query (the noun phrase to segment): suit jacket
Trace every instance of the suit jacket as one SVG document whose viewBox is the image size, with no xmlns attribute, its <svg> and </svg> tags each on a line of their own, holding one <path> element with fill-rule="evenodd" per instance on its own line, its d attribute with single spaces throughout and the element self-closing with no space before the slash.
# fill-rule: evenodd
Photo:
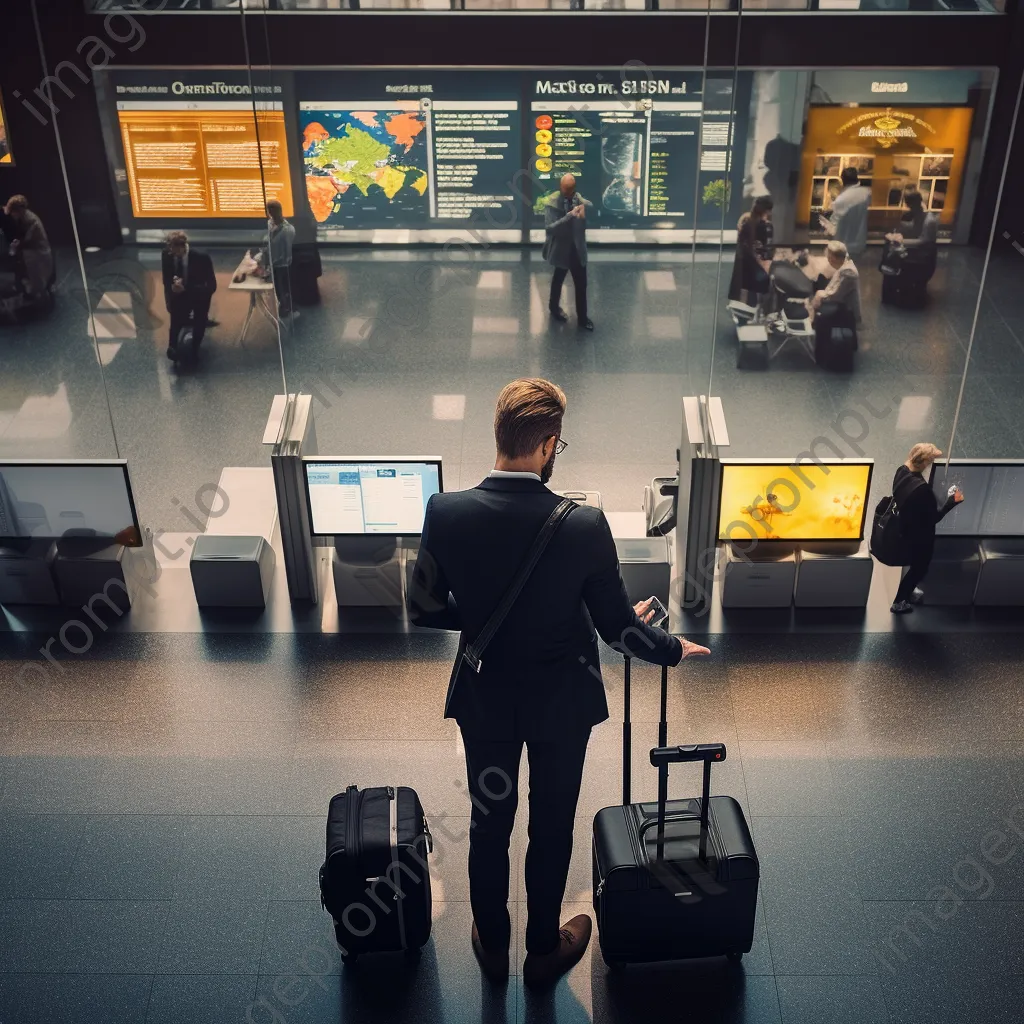
<svg viewBox="0 0 1024 1024">
<path fill-rule="evenodd" d="M 578 505 L 562 523 L 509 614 L 484 653 L 479 675 L 463 665 L 449 691 L 444 717 L 456 719 L 464 731 L 490 740 L 557 739 L 573 729 L 585 730 L 608 717 L 596 635 L 618 649 L 655 664 L 676 665 L 682 656 L 679 640 L 641 622 L 632 609 L 620 576 L 615 546 L 603 511 Z M 488 478 L 472 490 L 435 494 L 428 503 L 420 548 L 409 592 L 409 611 L 415 624 L 462 631 L 463 639 L 474 640 L 507 589 L 541 527 L 561 498 L 536 480 Z"/>
<path fill-rule="evenodd" d="M 209 297 L 216 291 L 217 285 L 212 259 L 207 253 L 190 246 L 188 253 L 188 264 L 184 282 L 185 290 L 183 294 L 192 298 Z M 166 249 L 162 254 L 162 275 L 166 304 L 169 309 L 175 294 L 171 291 L 175 270 L 175 259 Z"/>
<path fill-rule="evenodd" d="M 588 215 L 593 207 L 592 203 L 576 193 L 567 201 L 559 191 L 547 199 L 544 210 L 546 239 L 543 250 L 543 254 L 548 263 L 554 267 L 566 269 L 570 266 L 570 256 L 574 248 L 581 265 L 587 265 L 586 225 L 586 218 L 581 219 L 567 212 L 569 208 L 582 205 L 588 208 Z"/>
</svg>

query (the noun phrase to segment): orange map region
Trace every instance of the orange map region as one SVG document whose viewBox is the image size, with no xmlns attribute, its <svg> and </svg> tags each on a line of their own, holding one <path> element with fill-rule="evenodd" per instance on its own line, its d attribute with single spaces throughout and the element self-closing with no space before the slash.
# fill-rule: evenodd
<svg viewBox="0 0 1024 1024">
<path fill-rule="evenodd" d="M 352 111 L 350 116 L 367 126 L 372 128 L 376 127 L 380 127 L 377 117 L 377 111 Z"/>
<path fill-rule="evenodd" d="M 322 124 L 314 121 L 307 125 L 303 133 L 303 149 L 308 150 L 311 146 L 328 138 L 330 133 L 326 130 Z"/>
<path fill-rule="evenodd" d="M 315 219 L 319 223 L 324 223 L 330 216 L 338 190 L 330 177 L 318 176 L 306 176 L 306 187 L 310 207 Z"/>
<path fill-rule="evenodd" d="M 391 117 L 385 124 L 386 131 L 391 134 L 399 145 L 404 145 L 406 153 L 411 148 L 416 137 L 425 127 L 424 119 L 418 114 L 407 112 L 402 112 Z"/>
</svg>

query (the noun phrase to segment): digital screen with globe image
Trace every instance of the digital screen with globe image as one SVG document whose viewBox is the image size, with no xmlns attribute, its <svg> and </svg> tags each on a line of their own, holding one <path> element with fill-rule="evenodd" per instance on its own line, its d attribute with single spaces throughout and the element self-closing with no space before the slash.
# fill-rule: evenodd
<svg viewBox="0 0 1024 1024">
<path fill-rule="evenodd" d="M 418 110 L 383 107 L 372 109 L 308 109 L 304 104 L 300 116 L 307 196 L 316 223 L 324 228 L 411 227 L 426 224 L 429 214 L 426 114 Z"/>
</svg>

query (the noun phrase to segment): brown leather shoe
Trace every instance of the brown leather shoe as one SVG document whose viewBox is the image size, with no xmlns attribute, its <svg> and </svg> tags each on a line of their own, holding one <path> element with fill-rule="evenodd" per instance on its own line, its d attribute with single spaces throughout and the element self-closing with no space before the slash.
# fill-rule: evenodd
<svg viewBox="0 0 1024 1024">
<path fill-rule="evenodd" d="M 573 918 L 563 926 L 559 933 L 560 939 L 558 947 L 551 953 L 539 956 L 528 953 L 523 966 L 523 980 L 525 984 L 537 987 L 551 985 L 578 962 L 584 955 L 592 934 L 592 919 L 584 914 Z"/>
<path fill-rule="evenodd" d="M 481 943 L 477 927 L 474 921 L 471 932 L 471 942 L 473 950 L 484 974 L 491 980 L 498 982 L 507 980 L 509 973 L 509 954 L 507 949 L 502 952 L 489 952 L 485 950 Z"/>
</svg>

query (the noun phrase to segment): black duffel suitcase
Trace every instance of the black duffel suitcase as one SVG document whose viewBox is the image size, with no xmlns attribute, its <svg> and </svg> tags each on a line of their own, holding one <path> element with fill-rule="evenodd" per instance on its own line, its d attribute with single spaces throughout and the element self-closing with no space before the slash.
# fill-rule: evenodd
<svg viewBox="0 0 1024 1024">
<path fill-rule="evenodd" d="M 353 785 L 331 799 L 326 830 L 326 858 L 319 875 L 322 906 L 332 915 L 343 962 L 352 963 L 362 952 L 405 951 L 414 955 L 428 940 L 431 927 L 432 906 L 428 858 L 433 846 L 429 828 L 416 791 L 406 787 L 383 787 L 361 790 Z"/>
<path fill-rule="evenodd" d="M 659 746 L 651 751 L 651 763 L 659 770 L 658 803 L 634 804 L 630 803 L 630 662 L 627 658 L 625 670 L 623 805 L 601 809 L 594 818 L 593 855 L 594 904 L 602 956 L 612 969 L 628 964 L 724 955 L 737 962 L 752 948 L 760 865 L 742 809 L 735 799 L 727 796 L 710 797 L 711 765 L 726 760 L 726 747 L 719 743 L 672 747 L 666 745 L 667 669 L 662 668 Z M 703 796 L 699 799 L 667 800 L 669 763 L 698 762 L 703 763 Z"/>
</svg>

